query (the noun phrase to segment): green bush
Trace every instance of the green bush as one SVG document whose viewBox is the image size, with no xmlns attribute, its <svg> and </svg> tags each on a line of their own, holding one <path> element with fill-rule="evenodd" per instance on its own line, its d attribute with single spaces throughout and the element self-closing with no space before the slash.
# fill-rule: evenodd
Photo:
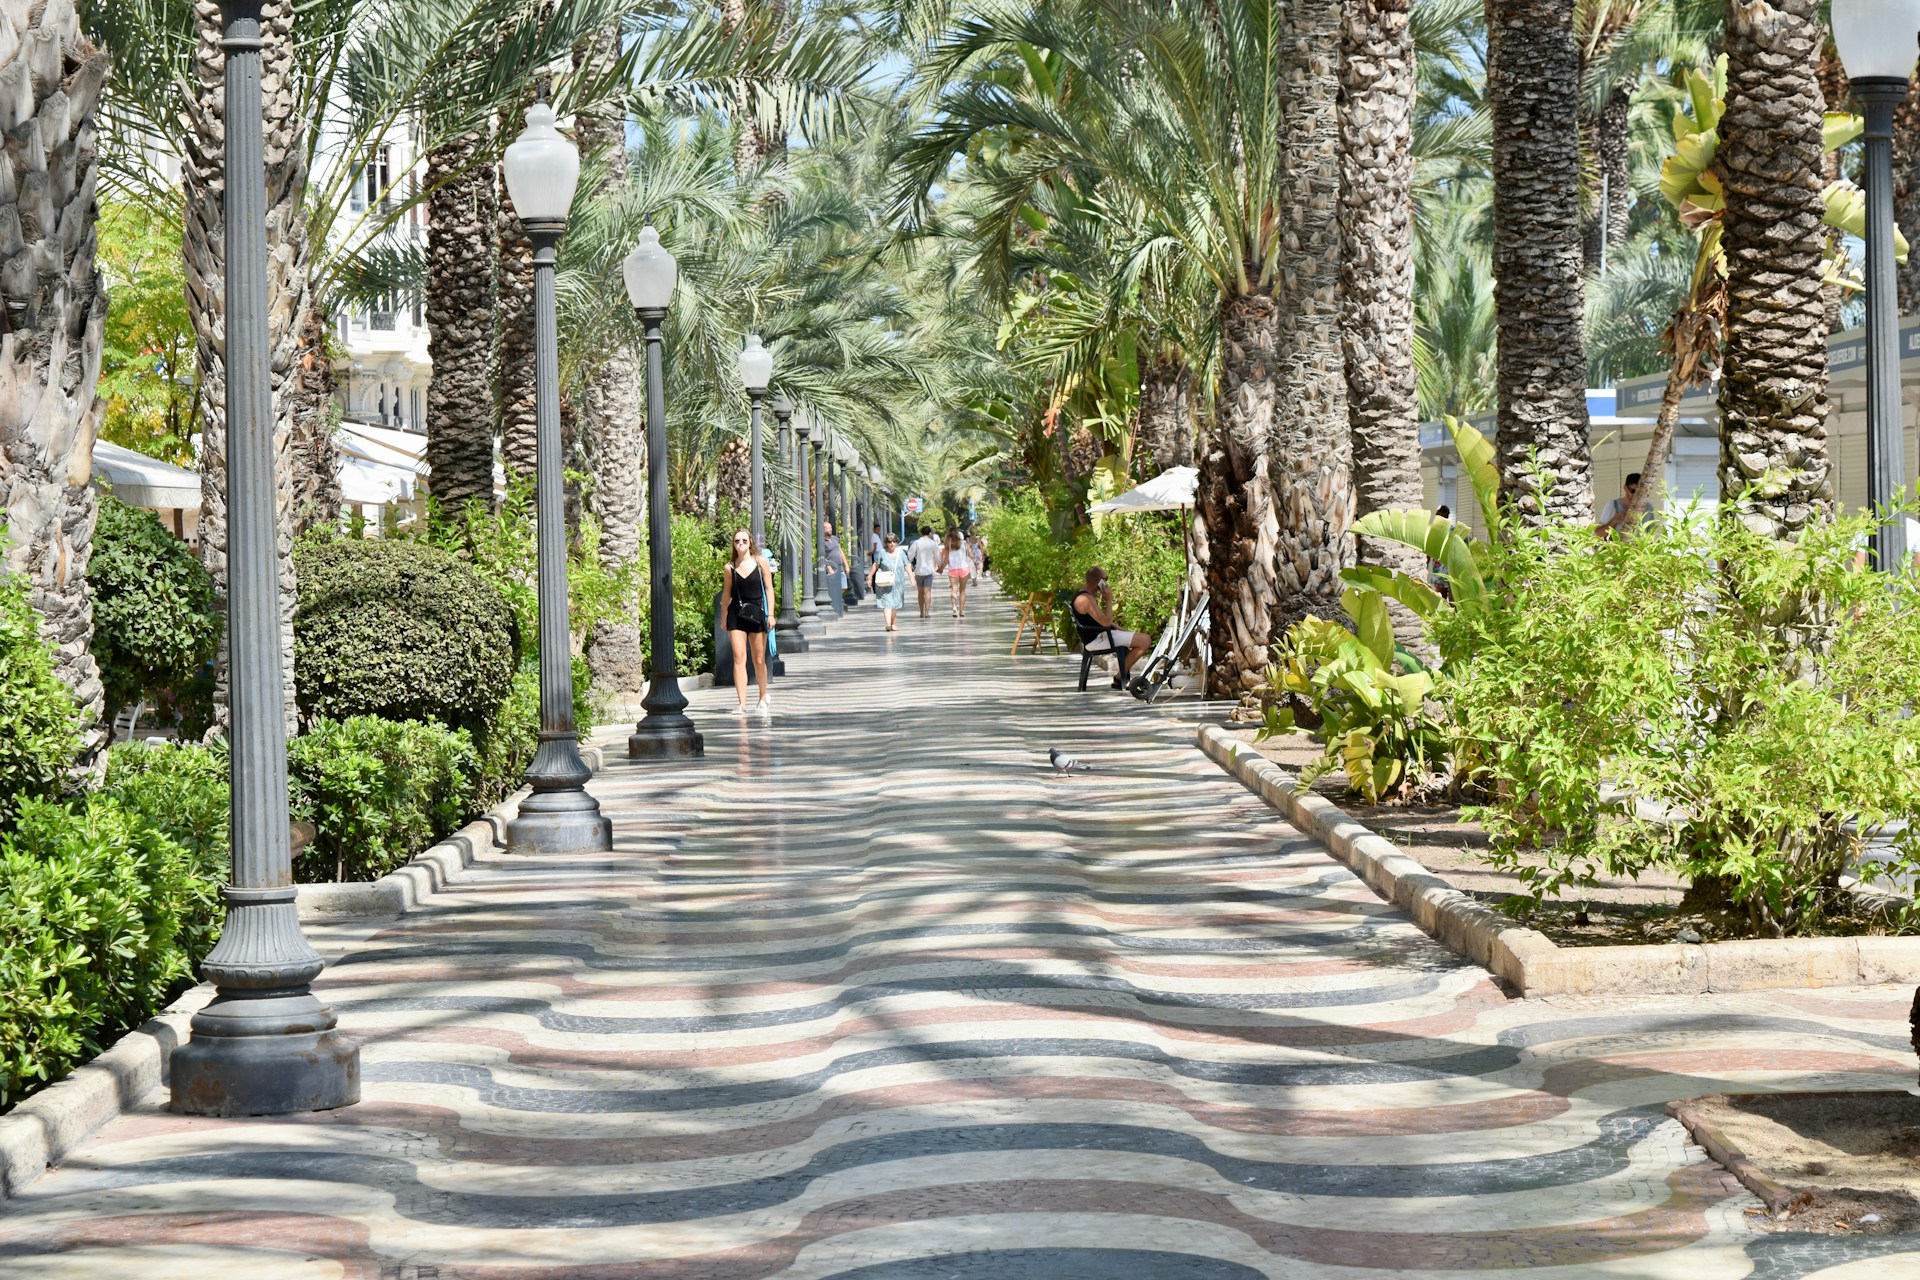
<svg viewBox="0 0 1920 1280">
<path fill-rule="evenodd" d="M 101 669 L 110 719 L 124 704 L 165 692 L 179 696 L 195 687 L 202 668 L 215 655 L 224 622 L 216 610 L 212 578 L 187 546 L 167 531 L 154 514 L 103 496 L 87 576 L 93 602 L 93 653 Z"/>
<path fill-rule="evenodd" d="M 426 723 L 389 721 L 368 715 L 337 721 L 317 721 L 288 747 L 292 815 L 315 824 L 318 838 L 295 858 L 295 877 L 300 881 L 365 880 L 379 877 L 459 827 L 471 813 L 479 764 L 469 733 Z"/>
<path fill-rule="evenodd" d="M 0 1104 L 13 1101 L 37 1082 L 49 1082 L 104 1047 L 116 1034 L 152 1014 L 187 977 L 192 958 L 180 942 L 186 922 L 213 900 L 214 885 L 195 875 L 188 852 L 112 795 L 92 795 L 70 805 L 31 798 L 21 800 L 13 830 L 0 838 Z"/>
<path fill-rule="evenodd" d="M 1437 690 L 1493 797 L 1483 812 L 1496 864 L 1514 870 L 1540 897 L 1592 881 L 1664 866 L 1731 899 L 1752 933 L 1774 936 L 1811 929 L 1839 898 L 1837 879 L 1858 847 L 1856 831 L 1913 818 L 1920 802 L 1920 635 L 1911 610 L 1920 582 L 1910 566 L 1890 575 L 1857 571 L 1854 546 L 1873 522 L 1860 517 L 1813 524 L 1794 542 L 1748 530 L 1730 502 L 1705 526 L 1672 521 L 1604 542 L 1580 525 L 1534 528 L 1509 520 L 1503 538 L 1475 548 L 1488 588 L 1435 615 L 1434 630 L 1448 659 Z M 1900 839 L 1901 869 L 1914 870 L 1916 831 Z M 1602 801 L 1615 786 L 1630 803 Z"/>
<path fill-rule="evenodd" d="M 725 512 L 713 520 L 679 513 L 672 518 L 674 629 L 677 669 L 681 675 L 693 675 L 713 670 L 714 597 L 722 590 L 733 530 L 746 524 L 744 520 L 731 519 Z M 643 599 L 639 611 L 643 648 L 651 645 L 649 602 Z"/>
<path fill-rule="evenodd" d="M 1077 584 L 1066 546 L 1054 536 L 1045 504 L 1039 491 L 1030 487 L 1012 491 L 988 509 L 981 526 L 992 558 L 994 573 L 1006 593 L 1018 601 L 1038 592 L 1050 598 L 1054 592 Z"/>
<path fill-rule="evenodd" d="M 78 713 L 67 690 L 55 674 L 51 650 L 42 635 L 40 618 L 30 605 L 25 581 L 0 571 L 0 827 L 6 826 L 17 803 L 26 797 L 50 795 L 60 790 L 80 750 Z"/>
<path fill-rule="evenodd" d="M 538 658 L 528 658 L 517 671 L 505 701 L 485 731 L 475 739 L 479 775 L 474 802 L 476 812 L 493 808 L 522 785 L 524 773 L 538 747 L 539 715 Z M 582 658 L 573 658 L 574 715 L 577 732 L 583 739 L 594 725 L 591 697 L 592 673 Z"/>
<path fill-rule="evenodd" d="M 1087 569 L 1096 564 L 1107 570 L 1114 592 L 1118 622 L 1130 629 L 1156 635 L 1173 612 L 1183 580 L 1184 558 L 1179 521 L 1176 517 L 1148 514 L 1104 518 L 1099 529 L 1080 527 L 1069 544 L 1057 536 L 1040 490 L 1028 487 L 1010 492 L 987 511 L 982 523 L 997 579 L 1008 595 L 1018 600 L 1036 592 L 1051 597 L 1055 591 L 1080 587 Z M 1071 634 L 1071 626 L 1061 617 L 1062 634 Z"/>
<path fill-rule="evenodd" d="M 403 539 L 352 539 L 304 540 L 296 550 L 300 600 L 295 620 L 296 683 L 302 712 L 306 717 L 336 719 L 372 714 L 388 720 L 429 720 L 479 732 L 503 700 L 515 668 L 516 624 L 499 589 L 453 555 L 423 542 Z"/>
<path fill-rule="evenodd" d="M 184 849 L 198 883 L 208 890 L 182 913 L 180 943 L 191 961 L 198 963 L 217 939 L 223 908 L 213 887 L 228 881 L 230 873 L 230 769 L 224 740 L 211 745 L 147 741 L 117 744 L 110 749 L 102 793 L 138 815 Z"/>
</svg>

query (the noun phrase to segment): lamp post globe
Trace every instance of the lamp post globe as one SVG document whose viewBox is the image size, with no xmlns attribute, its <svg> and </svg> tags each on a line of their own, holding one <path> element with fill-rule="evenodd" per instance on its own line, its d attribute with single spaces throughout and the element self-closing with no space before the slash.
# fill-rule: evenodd
<svg viewBox="0 0 1920 1280">
<path fill-rule="evenodd" d="M 1869 502 L 1877 508 L 1889 504 L 1906 481 L 1900 393 L 1900 363 L 1894 231 L 1892 141 L 1894 112 L 1907 95 L 1920 41 L 1920 0 L 1833 0 L 1830 25 L 1837 50 L 1864 115 L 1865 267 L 1867 410 L 1867 473 Z M 1872 540 L 1876 564 L 1884 570 L 1899 570 L 1909 557 L 1904 521 L 1896 519 L 1879 525 Z"/>
<path fill-rule="evenodd" d="M 794 580 L 799 567 L 798 543 L 788 521 L 782 521 L 783 528 L 779 575 L 779 612 L 775 622 L 776 646 L 782 652 L 794 653 L 805 652 L 810 645 L 801 630 L 801 622 L 794 605 Z M 792 437 L 793 406 L 785 394 L 776 393 L 771 404 L 778 428 L 777 447 L 781 458 L 791 474 L 799 475 L 794 464 Z"/>
<path fill-rule="evenodd" d="M 229 735 L 231 758 L 231 883 L 221 890 L 226 910 L 220 939 L 202 963 L 215 995 L 191 1020 L 189 1038 L 170 1059 L 170 1106 L 175 1113 L 216 1116 L 279 1114 L 340 1108 L 360 1100 L 359 1048 L 338 1031 L 336 1017 L 310 990 L 324 963 L 300 927 L 292 878 L 282 657 L 273 405 L 270 378 L 260 0 L 223 0 L 225 307 L 228 537 Z"/>
<path fill-rule="evenodd" d="M 649 591 L 651 612 L 648 690 L 641 703 L 646 713 L 627 742 L 629 758 L 655 760 L 696 758 L 704 753 L 703 739 L 686 713 L 687 700 L 679 688 L 674 637 L 671 540 L 664 385 L 663 325 L 677 282 L 677 260 L 662 246 L 656 229 L 650 225 L 642 229 L 635 248 L 623 261 L 622 271 L 628 297 L 645 331 L 646 361 Z"/>
<path fill-rule="evenodd" d="M 767 549 L 765 522 L 765 470 L 763 448 L 763 404 L 766 399 L 773 372 L 773 357 L 758 334 L 748 334 L 739 359 L 739 372 L 750 401 L 750 531 L 755 547 L 764 555 Z M 784 675 L 784 663 L 778 652 L 779 638 L 776 631 L 772 651 L 767 656 L 767 672 L 770 677 Z M 717 663 L 715 683 L 731 683 L 733 670 L 730 664 Z M 724 675 L 717 669 L 726 666 Z"/>
<path fill-rule="evenodd" d="M 556 114 L 546 102 L 537 102 L 526 111 L 526 128 L 505 151 L 502 168 L 513 204 L 533 246 L 534 289 L 536 442 L 536 537 L 540 719 L 538 748 L 524 775 L 531 792 L 507 826 L 507 847 L 514 853 L 554 854 L 608 851 L 612 846 L 611 823 L 585 788 L 592 775 L 579 752 L 573 714 L 573 692 L 554 280 L 557 252 L 577 184 L 580 164 L 576 147 L 558 131 Z"/>
</svg>

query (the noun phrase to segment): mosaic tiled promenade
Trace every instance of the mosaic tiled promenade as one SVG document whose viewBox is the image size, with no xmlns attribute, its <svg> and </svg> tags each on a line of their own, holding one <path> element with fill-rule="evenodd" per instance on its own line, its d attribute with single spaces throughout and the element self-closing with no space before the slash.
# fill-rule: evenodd
<svg viewBox="0 0 1920 1280">
<path fill-rule="evenodd" d="M 1484 973 L 1443 951 L 1196 752 L 1189 726 L 1109 692 L 1074 694 L 1069 660 L 1008 659 L 1006 611 L 984 600 L 969 620 L 907 618 L 890 639 L 864 609 L 791 664 L 772 727 L 723 715 L 732 695 L 696 694 L 710 753 L 704 766 L 664 773 L 613 762 L 594 787 L 617 822 L 617 853 L 589 860 L 494 859 L 404 922 L 332 933 L 325 993 L 365 1045 L 365 1102 L 339 1114 L 253 1123 L 174 1119 L 151 1098 L 0 1215 L 0 1273 L 8 1277 L 485 1280 L 1236 1280 L 1345 1276 L 1887 1277 L 1920 1275 L 1920 1241 L 1762 1233 L 1749 1222 L 1755 1202 L 1687 1142 L 1662 1103 L 1723 1087 L 1897 1087 L 1908 1078 L 1904 993 L 1884 989 L 1677 1000 L 1508 1001 Z M 1101 772 L 1057 780 L 1042 759 L 1051 744 L 1085 755 Z"/>
</svg>

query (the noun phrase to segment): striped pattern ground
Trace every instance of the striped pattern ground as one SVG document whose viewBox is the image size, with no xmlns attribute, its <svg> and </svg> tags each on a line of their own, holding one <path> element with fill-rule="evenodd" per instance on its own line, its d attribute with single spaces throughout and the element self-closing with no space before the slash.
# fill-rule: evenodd
<svg viewBox="0 0 1920 1280">
<path fill-rule="evenodd" d="M 1508 1274 L 1685 1278 L 1920 1275 L 1920 1241 L 1759 1233 L 1748 1198 L 1663 1115 L 1664 1101 L 1721 1088 L 1897 1087 L 1911 1076 L 1903 991 L 1855 990 L 1679 999 L 1507 1000 L 1484 973 L 1442 950 L 1192 748 L 1190 724 L 1108 692 L 1073 693 L 1074 659 L 1006 658 L 1007 610 L 988 598 L 969 620 L 907 618 L 891 638 L 861 609 L 791 663 L 772 728 L 734 720 L 727 691 L 694 693 L 710 754 L 697 768 L 610 767 L 594 786 L 617 825 L 613 856 L 493 860 L 404 923 L 327 932 L 326 996 L 365 1045 L 365 1102 L 333 1115 L 246 1122 L 175 1119 L 153 1098 L 0 1213 L 0 1273 L 10 1277 L 336 1277 L 458 1280 L 1166 1280 Z M 1101 772 L 1062 781 L 1043 766 L 1049 744 L 1099 762 Z"/>
</svg>

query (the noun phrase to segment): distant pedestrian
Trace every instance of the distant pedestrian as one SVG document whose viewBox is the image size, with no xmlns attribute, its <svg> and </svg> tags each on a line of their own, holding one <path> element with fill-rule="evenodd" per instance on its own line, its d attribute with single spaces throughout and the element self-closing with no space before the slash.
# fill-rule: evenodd
<svg viewBox="0 0 1920 1280">
<path fill-rule="evenodd" d="M 886 632 L 897 632 L 897 611 L 904 605 L 906 585 L 909 570 L 907 553 L 899 547 L 897 538 L 891 532 L 883 535 L 881 548 L 876 551 L 867 575 L 868 588 L 873 592 L 876 606 L 882 611 Z"/>
<path fill-rule="evenodd" d="M 758 713 L 763 719 L 771 716 L 767 679 L 768 584 L 772 581 L 772 568 L 748 530 L 740 529 L 733 536 L 732 550 L 723 593 L 722 610 L 730 642 L 734 667 L 734 686 L 738 702 L 737 714 L 747 715 L 748 659 L 750 654 L 759 691 Z"/>
<path fill-rule="evenodd" d="M 1430 584 L 1443 598 L 1451 600 L 1451 589 L 1444 563 L 1436 559 L 1429 559 L 1427 564 Z M 1440 520 L 1451 524 L 1451 513 L 1449 505 L 1441 504 L 1434 514 Z"/>
<path fill-rule="evenodd" d="M 829 578 L 831 601 L 836 615 L 844 614 L 845 594 L 848 578 L 848 568 L 847 561 L 839 540 L 835 534 L 832 521 L 823 521 L 822 554 Z"/>
<path fill-rule="evenodd" d="M 934 537 L 930 526 L 921 525 L 918 537 L 909 549 L 909 557 L 918 592 L 919 616 L 925 618 L 931 617 L 932 587 L 935 575 L 939 572 L 938 560 L 941 550 L 941 543 Z"/>
<path fill-rule="evenodd" d="M 1634 506 L 1642 481 L 1641 473 L 1630 473 L 1625 478 L 1621 496 L 1608 501 L 1595 528 L 1595 533 L 1602 538 L 1624 537 L 1635 531 L 1635 526 L 1646 526 L 1658 519 L 1657 514 L 1650 505 L 1634 510 Z"/>
<path fill-rule="evenodd" d="M 870 537 L 869 556 L 870 562 L 882 549 L 887 535 L 879 523 L 873 525 Z"/>
<path fill-rule="evenodd" d="M 983 581 L 986 576 L 987 570 L 984 546 L 984 542 L 977 533 L 969 532 L 965 537 L 967 548 L 977 576 Z"/>
<path fill-rule="evenodd" d="M 966 591 L 972 572 L 972 559 L 964 541 L 958 530 L 950 530 L 937 559 L 938 568 L 946 574 L 949 582 L 951 608 L 954 617 L 965 618 Z"/>
</svg>

